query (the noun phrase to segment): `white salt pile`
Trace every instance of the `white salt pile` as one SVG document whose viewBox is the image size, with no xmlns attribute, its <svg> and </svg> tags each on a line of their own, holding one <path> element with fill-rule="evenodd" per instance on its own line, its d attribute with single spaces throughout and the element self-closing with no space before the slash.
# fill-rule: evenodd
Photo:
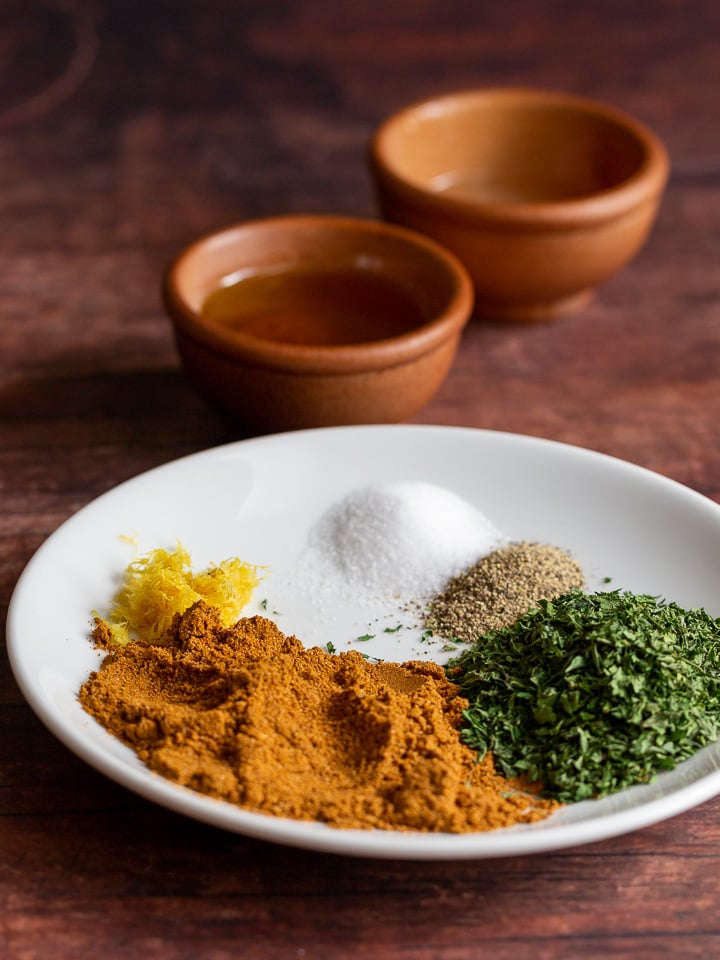
<svg viewBox="0 0 720 960">
<path fill-rule="evenodd" d="M 419 598 L 437 593 L 449 579 L 507 541 L 501 532 L 475 507 L 449 490 L 429 483 L 395 481 L 355 490 L 328 510 L 311 533 L 311 547 L 316 559 L 325 567 L 325 576 L 331 576 L 337 585 L 341 582 L 355 593 L 358 600 L 362 596 Z"/>
</svg>

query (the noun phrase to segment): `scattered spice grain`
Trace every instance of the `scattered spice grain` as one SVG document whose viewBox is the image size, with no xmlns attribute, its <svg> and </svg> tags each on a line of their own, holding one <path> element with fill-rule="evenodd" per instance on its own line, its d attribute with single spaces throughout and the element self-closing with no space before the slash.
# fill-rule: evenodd
<svg viewBox="0 0 720 960">
<path fill-rule="evenodd" d="M 584 586 L 584 574 L 578 563 L 566 552 L 556 546 L 529 542 L 520 542 L 499 548 L 481 559 L 470 568 L 451 579 L 441 594 L 430 601 L 425 619 L 425 628 L 440 636 L 472 643 L 487 632 L 509 626 L 543 599 L 550 599 Z"/>
<path fill-rule="evenodd" d="M 297 638 L 283 635 L 273 622 L 261 616 L 241 619 L 231 627 L 224 627 L 217 610 L 201 601 L 179 616 L 166 636 L 153 642 L 139 640 L 111 650 L 100 667 L 83 685 L 78 696 L 83 707 L 113 734 L 129 745 L 152 770 L 182 785 L 260 813 L 296 819 L 320 821 L 334 827 L 454 832 L 482 831 L 542 819 L 559 806 L 527 789 L 523 781 L 497 776 L 490 754 L 478 762 L 477 753 L 460 741 L 459 726 L 468 703 L 438 665 L 427 663 L 373 664 L 354 651 L 333 655 L 318 648 L 305 649 Z M 101 644 L 106 640 L 107 624 L 97 619 L 94 639 Z"/>
</svg>

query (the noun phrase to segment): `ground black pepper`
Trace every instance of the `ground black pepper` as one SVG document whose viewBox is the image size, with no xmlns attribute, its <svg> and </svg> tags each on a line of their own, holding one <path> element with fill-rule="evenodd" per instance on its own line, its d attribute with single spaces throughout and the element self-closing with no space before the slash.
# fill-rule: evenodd
<svg viewBox="0 0 720 960">
<path fill-rule="evenodd" d="M 467 570 L 450 580 L 443 592 L 430 602 L 425 619 L 425 628 L 442 637 L 472 643 L 486 632 L 509 626 L 543 599 L 550 599 L 583 587 L 585 579 L 581 567 L 569 554 L 556 546 L 521 541 L 493 551 Z"/>
</svg>

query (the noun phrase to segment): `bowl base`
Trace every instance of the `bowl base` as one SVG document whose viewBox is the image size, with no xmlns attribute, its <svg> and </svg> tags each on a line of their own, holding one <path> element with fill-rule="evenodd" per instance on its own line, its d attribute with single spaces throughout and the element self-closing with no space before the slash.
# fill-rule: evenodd
<svg viewBox="0 0 720 960">
<path fill-rule="evenodd" d="M 478 295 L 474 306 L 474 316 L 481 319 L 518 323 L 549 323 L 580 310 L 594 298 L 595 290 L 586 289 L 567 297 L 545 302 L 515 302 L 487 300 Z"/>
</svg>

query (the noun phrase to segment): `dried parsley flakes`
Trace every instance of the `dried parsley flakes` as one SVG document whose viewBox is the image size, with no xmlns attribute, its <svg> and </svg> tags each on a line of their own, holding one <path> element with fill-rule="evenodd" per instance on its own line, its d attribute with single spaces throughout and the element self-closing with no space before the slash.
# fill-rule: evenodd
<svg viewBox="0 0 720 960">
<path fill-rule="evenodd" d="M 524 776 L 541 783 L 546 794 L 566 803 L 602 796 L 651 779 L 720 737 L 720 622 L 701 609 L 687 610 L 654 597 L 617 591 L 590 594 L 574 591 L 552 600 L 543 600 L 511 626 L 488 632 L 469 650 L 448 664 L 448 674 L 470 702 L 462 739 L 482 755 L 490 750 L 505 776 Z"/>
</svg>

